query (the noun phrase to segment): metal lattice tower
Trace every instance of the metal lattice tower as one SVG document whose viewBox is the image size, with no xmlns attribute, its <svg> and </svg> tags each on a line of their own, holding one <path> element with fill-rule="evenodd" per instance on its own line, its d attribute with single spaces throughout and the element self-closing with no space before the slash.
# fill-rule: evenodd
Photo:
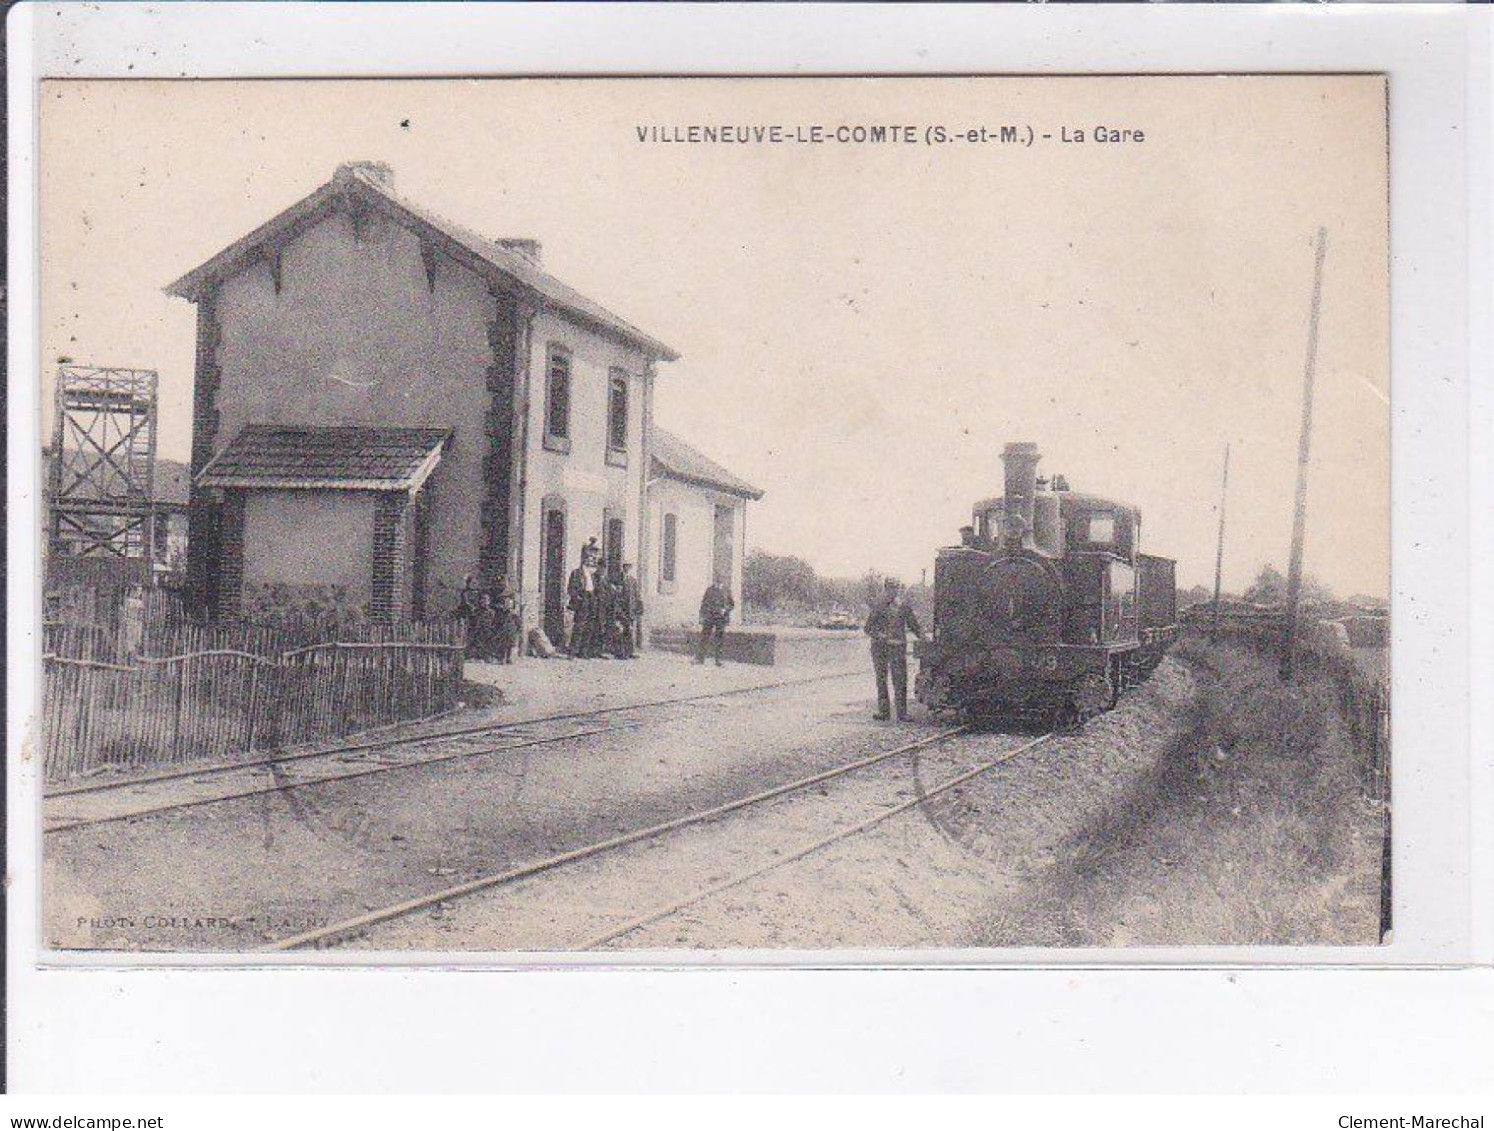
<svg viewBox="0 0 1494 1131">
<path fill-rule="evenodd" d="M 49 553 L 66 555 L 144 559 L 148 576 L 154 560 L 154 468 L 156 451 L 157 375 L 155 371 L 62 364 L 58 374 L 54 437 L 47 495 L 49 506 Z"/>
</svg>

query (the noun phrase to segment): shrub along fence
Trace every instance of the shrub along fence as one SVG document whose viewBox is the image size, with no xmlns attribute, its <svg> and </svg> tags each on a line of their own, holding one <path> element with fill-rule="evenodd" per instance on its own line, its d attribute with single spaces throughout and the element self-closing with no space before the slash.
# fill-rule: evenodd
<svg viewBox="0 0 1494 1131">
<path fill-rule="evenodd" d="M 190 622 L 171 593 L 141 588 L 113 596 L 86 589 L 49 594 L 45 625 L 43 738 L 45 779 L 56 781 L 105 768 L 136 769 L 157 768 L 344 736 L 374 727 L 426 717 L 455 707 L 460 696 L 465 627 L 457 620 L 407 624 L 313 621 L 200 625 Z"/>
<path fill-rule="evenodd" d="M 1298 634 L 1296 660 L 1299 670 L 1320 672 L 1333 687 L 1355 752 L 1365 796 L 1377 801 L 1389 801 L 1391 754 L 1388 667 L 1364 664 L 1351 645 L 1355 633 L 1343 633 L 1337 624 L 1308 622 Z M 1271 654 L 1279 653 L 1285 630 L 1283 615 L 1259 611 L 1225 615 L 1221 620 L 1221 636 Z M 1207 636 L 1211 618 L 1201 614 L 1196 619 L 1183 618 L 1190 630 L 1201 636 Z M 1387 638 L 1382 625 L 1374 639 L 1382 650 Z"/>
</svg>

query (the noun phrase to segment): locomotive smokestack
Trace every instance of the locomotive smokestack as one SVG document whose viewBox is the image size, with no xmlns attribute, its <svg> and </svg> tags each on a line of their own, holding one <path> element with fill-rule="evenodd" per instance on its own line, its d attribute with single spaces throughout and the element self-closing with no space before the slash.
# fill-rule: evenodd
<svg viewBox="0 0 1494 1131">
<path fill-rule="evenodd" d="M 1034 526 L 1034 503 L 1036 491 L 1036 469 L 1041 457 L 1036 444 L 1031 442 L 1007 443 L 1001 457 L 1005 467 L 1005 523 L 1010 523 L 1012 518 L 1018 516 L 1022 519 L 1021 535 L 1030 535 Z M 1008 531 L 1015 532 L 1009 525 Z"/>
</svg>

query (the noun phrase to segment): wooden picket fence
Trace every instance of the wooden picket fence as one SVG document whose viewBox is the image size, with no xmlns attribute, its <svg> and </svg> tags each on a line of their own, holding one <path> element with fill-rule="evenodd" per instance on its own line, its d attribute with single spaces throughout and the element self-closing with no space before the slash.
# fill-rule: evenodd
<svg viewBox="0 0 1494 1131">
<path fill-rule="evenodd" d="M 458 620 L 394 625 L 362 622 L 191 623 L 173 596 L 160 590 L 143 589 L 100 598 L 90 590 L 51 595 L 45 627 L 43 739 L 45 779 L 58 781 L 109 768 L 124 770 L 154 769 L 331 739 L 379 726 L 426 717 L 456 707 L 461 691 L 465 628 Z"/>
</svg>

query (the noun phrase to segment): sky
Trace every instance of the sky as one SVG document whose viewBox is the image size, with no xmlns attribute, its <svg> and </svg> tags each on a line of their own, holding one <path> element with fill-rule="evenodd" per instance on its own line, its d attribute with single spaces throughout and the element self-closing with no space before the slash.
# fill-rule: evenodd
<svg viewBox="0 0 1494 1131">
<path fill-rule="evenodd" d="M 871 568 L 915 581 L 968 519 L 973 500 L 1000 492 L 1002 445 L 1030 439 L 1073 487 L 1140 506 L 1145 550 L 1178 558 L 1180 585 L 1212 584 L 1223 446 L 1232 446 L 1224 585 L 1242 590 L 1263 563 L 1287 564 L 1316 229 L 1327 229 L 1304 567 L 1341 594 L 1389 595 L 1390 407 L 1385 88 L 1373 75 L 1134 78 L 52 82 L 43 85 L 41 154 L 43 426 L 48 429 L 56 359 L 157 369 L 161 384 L 160 454 L 185 460 L 190 448 L 194 308 L 161 288 L 326 181 L 343 160 L 387 161 L 401 194 L 477 232 L 540 240 L 547 270 L 681 352 L 659 370 L 657 420 L 767 493 L 749 509 L 749 545 L 804 558 L 826 575 L 856 576 Z M 823 126 L 831 141 L 748 145 L 639 141 L 639 127 L 778 126 L 789 132 Z M 1016 124 L 1019 142 L 925 142 L 934 126 L 955 132 Z M 901 125 L 914 142 L 836 143 L 836 126 Z M 1095 126 L 1143 131 L 1144 141 L 1096 143 Z"/>
</svg>

